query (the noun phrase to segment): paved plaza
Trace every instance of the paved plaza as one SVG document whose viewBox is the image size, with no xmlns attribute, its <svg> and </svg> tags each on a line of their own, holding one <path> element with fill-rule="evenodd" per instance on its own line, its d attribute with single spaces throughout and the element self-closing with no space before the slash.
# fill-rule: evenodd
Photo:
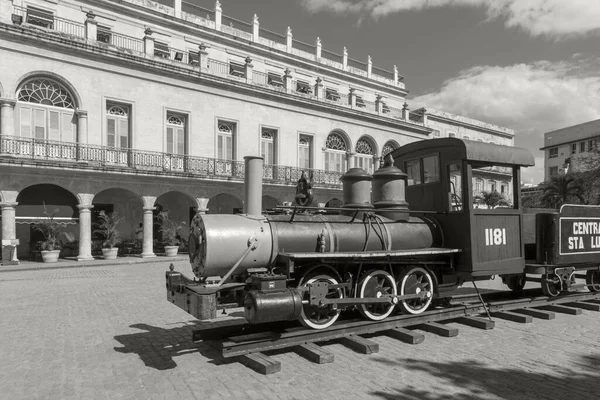
<svg viewBox="0 0 600 400">
<path fill-rule="evenodd" d="M 600 340 L 600 313 L 585 311 L 579 316 L 559 314 L 551 321 L 534 320 L 533 324 L 520 324 L 496 319 L 496 329 L 485 331 L 460 325 L 458 337 L 444 338 L 425 332 L 425 341 L 418 345 L 408 345 L 383 335 L 371 337 L 381 346 L 378 354 L 362 355 L 334 342 L 322 345 L 336 356 L 332 364 L 316 365 L 287 350 L 267 353 L 282 363 L 280 373 L 263 376 L 233 360 L 223 361 L 209 344 L 191 342 L 191 330 L 202 324 L 166 301 L 164 277 L 169 261 L 158 258 L 151 263 L 92 266 L 77 268 L 1 272 L 0 278 L 0 398 L 8 399 L 375 399 L 600 399 Z M 189 265 L 181 257 L 176 263 L 176 269 L 190 273 Z"/>
</svg>

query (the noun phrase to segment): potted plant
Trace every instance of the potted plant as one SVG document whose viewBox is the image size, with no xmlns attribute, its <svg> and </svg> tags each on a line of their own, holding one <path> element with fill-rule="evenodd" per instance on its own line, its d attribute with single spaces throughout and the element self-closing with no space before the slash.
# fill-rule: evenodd
<svg viewBox="0 0 600 400">
<path fill-rule="evenodd" d="M 55 221 L 55 215 L 58 210 L 56 210 L 51 214 L 48 212 L 44 203 L 44 219 L 34 224 L 34 229 L 38 230 L 44 236 L 44 240 L 41 245 L 41 253 L 43 262 L 51 263 L 57 261 L 59 257 L 61 246 L 61 244 L 58 237 L 63 230 L 63 228 L 59 223 Z"/>
<path fill-rule="evenodd" d="M 116 247 L 121 241 L 121 236 L 118 225 L 125 219 L 115 212 L 108 214 L 103 210 L 99 214 L 99 219 L 100 219 L 94 232 L 102 236 L 103 240 L 102 245 L 102 251 L 104 259 L 110 260 L 111 259 L 116 259 L 118 251 L 118 247 Z"/>
<path fill-rule="evenodd" d="M 178 234 L 179 231 L 185 223 L 181 222 L 174 221 L 169 218 L 169 211 L 162 211 L 158 214 L 158 218 L 160 222 L 160 230 L 162 237 L 162 242 L 164 246 L 165 250 L 165 255 L 170 257 L 177 255 L 179 247 L 181 242 L 180 238 Z"/>
</svg>

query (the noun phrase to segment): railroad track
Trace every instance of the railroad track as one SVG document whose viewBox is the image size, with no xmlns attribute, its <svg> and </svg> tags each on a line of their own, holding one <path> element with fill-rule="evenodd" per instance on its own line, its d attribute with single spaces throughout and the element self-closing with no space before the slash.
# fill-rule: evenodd
<svg viewBox="0 0 600 400">
<path fill-rule="evenodd" d="M 493 292 L 483 295 L 483 303 L 475 296 L 464 296 L 454 298 L 449 306 L 434 309 L 419 315 L 397 315 L 378 322 L 361 319 L 352 319 L 339 322 L 325 330 L 313 330 L 298 326 L 294 323 L 281 323 L 252 326 L 243 325 L 197 330 L 193 332 L 193 341 L 213 341 L 221 351 L 224 358 L 239 357 L 240 362 L 258 372 L 264 374 L 270 374 L 280 371 L 281 367 L 280 363 L 263 353 L 270 350 L 289 348 L 309 360 L 318 364 L 333 362 L 335 356 L 316 343 L 335 340 L 360 353 L 371 354 L 379 351 L 379 345 L 371 339 L 366 339 L 360 335 L 380 333 L 410 344 L 422 343 L 426 337 L 418 331 L 425 331 L 445 337 L 453 337 L 459 334 L 458 328 L 444 325 L 449 322 L 453 322 L 481 329 L 493 329 L 495 325 L 493 318 L 502 319 L 520 323 L 531 323 L 534 318 L 548 320 L 554 319 L 557 312 L 575 315 L 582 314 L 582 309 L 600 311 L 600 293 L 580 292 L 565 294 L 558 297 L 539 296 L 540 290 L 525 290 L 518 299 L 510 292 Z"/>
</svg>

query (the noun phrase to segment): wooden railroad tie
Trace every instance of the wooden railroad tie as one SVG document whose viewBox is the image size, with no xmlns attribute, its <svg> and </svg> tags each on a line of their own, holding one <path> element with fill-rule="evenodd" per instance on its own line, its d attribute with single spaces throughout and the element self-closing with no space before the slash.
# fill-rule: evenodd
<svg viewBox="0 0 600 400">
<path fill-rule="evenodd" d="M 244 365 L 248 367 L 261 374 L 266 375 L 278 372 L 281 370 L 281 363 L 266 355 L 262 353 L 258 352 L 256 353 L 252 353 L 240 356 L 240 362 Z"/>
<path fill-rule="evenodd" d="M 517 313 L 510 311 L 500 311 L 498 312 L 493 312 L 491 315 L 494 317 L 514 322 L 521 323 L 531 323 L 532 321 L 532 317 L 528 315 L 525 315 Z"/>
<path fill-rule="evenodd" d="M 435 322 L 430 322 L 415 326 L 415 328 L 421 330 L 439 335 L 445 337 L 453 337 L 457 336 L 459 332 L 457 328 L 449 327 L 439 323 Z"/>
<path fill-rule="evenodd" d="M 476 317 L 463 317 L 455 320 L 455 322 L 465 325 L 477 328 L 487 330 L 495 328 L 495 322 L 490 320 Z"/>
<path fill-rule="evenodd" d="M 314 343 L 307 343 L 302 345 L 293 347 L 294 351 L 303 357 L 311 361 L 319 364 L 330 363 L 334 361 L 334 354 L 330 353 L 325 350 L 320 346 Z"/>
<path fill-rule="evenodd" d="M 349 336 L 345 337 L 339 339 L 340 343 L 360 353 L 365 354 L 379 353 L 379 344 L 367 339 L 360 336 L 354 335 Z"/>
<path fill-rule="evenodd" d="M 551 320 L 555 319 L 556 314 L 554 312 L 550 311 L 540 310 L 532 308 L 525 308 L 523 309 L 519 309 L 513 310 L 514 312 L 523 314 L 531 316 L 537 318 L 547 320 Z"/>
<path fill-rule="evenodd" d="M 541 306 L 537 308 L 551 311 L 572 315 L 578 315 L 582 314 L 582 310 L 579 308 L 568 307 L 563 305 L 549 305 L 545 306 Z"/>
<path fill-rule="evenodd" d="M 422 333 L 416 332 L 408 329 L 402 328 L 395 328 L 397 329 L 388 330 L 381 332 L 386 335 L 399 340 L 405 343 L 412 344 L 418 344 L 424 342 L 425 337 Z"/>
<path fill-rule="evenodd" d="M 600 304 L 596 303 L 580 301 L 580 302 L 567 303 L 566 305 L 572 307 L 576 307 L 592 311 L 600 311 Z"/>
</svg>

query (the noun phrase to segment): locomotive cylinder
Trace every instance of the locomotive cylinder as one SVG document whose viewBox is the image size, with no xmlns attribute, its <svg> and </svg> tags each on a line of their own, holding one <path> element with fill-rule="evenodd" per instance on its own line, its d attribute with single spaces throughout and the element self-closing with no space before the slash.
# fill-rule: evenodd
<svg viewBox="0 0 600 400">
<path fill-rule="evenodd" d="M 297 320 L 300 315 L 302 308 L 302 299 L 300 293 L 295 289 L 287 289 L 282 291 L 261 291 L 255 290 L 249 291 L 244 300 L 245 317 L 249 323 L 253 324 L 264 323 L 279 321 L 286 321 Z"/>
</svg>

